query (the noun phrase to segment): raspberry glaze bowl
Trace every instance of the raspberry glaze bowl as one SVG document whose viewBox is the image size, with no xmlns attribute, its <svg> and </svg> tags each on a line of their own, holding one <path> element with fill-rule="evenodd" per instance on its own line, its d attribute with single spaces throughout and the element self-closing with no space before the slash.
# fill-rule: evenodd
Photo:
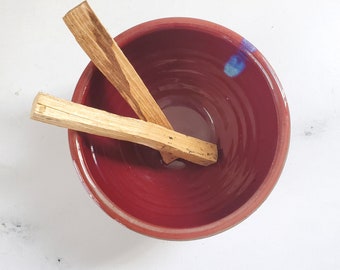
<svg viewBox="0 0 340 270">
<path fill-rule="evenodd" d="M 265 200 L 277 182 L 284 165 L 288 150 L 290 134 L 290 120 L 288 106 L 281 86 L 273 70 L 258 50 L 245 39 L 227 28 L 202 20 L 187 18 L 167 18 L 147 22 L 129 29 L 116 37 L 116 41 L 135 68 L 154 97 L 176 130 L 217 144 L 219 151 L 218 163 L 205 167 L 179 160 L 167 165 L 163 163 L 158 152 L 139 145 L 69 130 L 69 142 L 72 159 L 86 189 L 97 204 L 110 216 L 134 231 L 157 238 L 179 240 L 187 240 L 211 236 L 234 226 L 254 212 Z M 136 117 L 135 113 L 90 61 L 78 82 L 72 100 L 76 102 L 125 116 Z"/>
</svg>

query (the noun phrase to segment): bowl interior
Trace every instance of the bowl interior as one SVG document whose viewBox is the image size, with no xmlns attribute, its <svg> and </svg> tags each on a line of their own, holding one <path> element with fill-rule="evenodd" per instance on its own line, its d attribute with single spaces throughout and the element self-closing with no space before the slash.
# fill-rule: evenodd
<svg viewBox="0 0 340 270">
<path fill-rule="evenodd" d="M 182 160 L 178 160 L 168 165 L 163 163 L 158 152 L 140 145 L 71 131 L 70 136 L 77 139 L 70 142 L 78 145 L 73 153 L 82 163 L 82 170 L 86 171 L 86 175 L 116 208 L 108 213 L 116 219 L 122 212 L 132 218 L 155 226 L 178 229 L 202 226 L 218 221 L 229 215 L 246 203 L 264 182 L 273 162 L 278 142 L 278 122 L 272 83 L 256 59 L 258 51 L 246 41 L 232 32 L 226 32 L 222 35 L 219 31 L 209 30 L 184 24 L 154 28 L 121 43 L 121 47 L 176 130 L 217 144 L 219 149 L 219 158 L 216 164 L 206 167 L 199 166 Z M 79 83 L 72 100 L 124 116 L 137 117 L 115 89 L 90 62 Z"/>
</svg>

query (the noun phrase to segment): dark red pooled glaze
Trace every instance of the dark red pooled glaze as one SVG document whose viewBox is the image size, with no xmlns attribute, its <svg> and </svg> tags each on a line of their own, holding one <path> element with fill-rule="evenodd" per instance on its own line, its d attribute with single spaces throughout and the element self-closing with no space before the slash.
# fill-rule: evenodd
<svg viewBox="0 0 340 270">
<path fill-rule="evenodd" d="M 163 164 L 159 153 L 146 147 L 130 143 L 77 132 L 69 131 L 69 140 L 72 157 L 85 186 L 93 198 L 105 212 L 131 229 L 153 237 L 169 239 L 191 239 L 209 236 L 234 226 L 253 212 L 266 198 L 277 181 L 284 164 L 288 149 L 290 127 L 288 107 L 280 85 L 273 71 L 262 55 L 247 41 L 235 33 L 221 26 L 201 20 L 184 18 L 172 18 L 148 22 L 133 28 L 118 36 L 116 40 L 143 80 L 177 131 L 216 143 L 219 149 L 219 158 L 216 164 L 205 167 L 178 160 L 169 165 Z M 137 117 L 115 89 L 90 62 L 81 77 L 74 93 L 73 101 L 125 116 Z"/>
</svg>

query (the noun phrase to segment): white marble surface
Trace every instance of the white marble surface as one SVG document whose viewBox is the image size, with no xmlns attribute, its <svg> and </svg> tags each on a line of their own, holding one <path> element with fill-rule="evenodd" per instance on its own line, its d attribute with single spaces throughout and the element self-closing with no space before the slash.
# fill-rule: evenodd
<svg viewBox="0 0 340 270">
<path fill-rule="evenodd" d="M 127 229 L 105 215 L 92 201 L 83 188 L 73 167 L 69 153 L 66 130 L 41 124 L 28 119 L 31 103 L 36 93 L 42 90 L 70 100 L 75 84 L 88 60 L 75 42 L 62 20 L 62 16 L 80 1 L 40 0 L 22 1 L 0 0 L 0 25 L 1 29 L 0 48 L 0 124 L 0 269 L 235 269 L 340 269 L 340 32 L 340 0 L 313 1 L 301 0 L 273 1 L 257 0 L 223 1 L 219 0 L 199 1 L 183 0 L 161 1 L 157 0 L 131 1 L 89 0 L 90 4 L 111 33 L 115 35 L 134 25 L 150 19 L 172 16 L 186 16 L 207 19 L 231 28 L 247 38 L 265 55 L 276 71 L 285 89 L 290 106 L 292 125 L 291 147 L 286 166 L 278 184 L 268 199 L 252 216 L 231 230 L 207 239 L 185 242 L 169 242 L 145 237 Z"/>
</svg>

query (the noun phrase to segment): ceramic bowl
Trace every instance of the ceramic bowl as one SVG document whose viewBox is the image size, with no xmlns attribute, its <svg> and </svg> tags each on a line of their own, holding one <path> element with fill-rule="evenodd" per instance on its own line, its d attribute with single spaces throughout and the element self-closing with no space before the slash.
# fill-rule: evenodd
<svg viewBox="0 0 340 270">
<path fill-rule="evenodd" d="M 69 131 L 69 143 L 72 157 L 85 187 L 96 203 L 110 216 L 131 229 L 143 234 L 157 238 L 183 240 L 206 237 L 223 231 L 239 223 L 256 210 L 269 194 L 276 183 L 283 168 L 289 146 L 290 126 L 288 106 L 280 84 L 273 70 L 263 56 L 250 42 L 227 28 L 203 20 L 184 18 L 167 18 L 144 23 L 126 31 L 115 38 L 176 130 L 218 144 L 219 158 L 216 164 L 205 167 L 178 160 L 166 166 L 157 151 L 135 144 L 73 131 Z M 83 73 L 76 87 L 72 100 L 76 102 L 125 116 L 136 117 L 135 113 L 91 62 Z"/>
</svg>

